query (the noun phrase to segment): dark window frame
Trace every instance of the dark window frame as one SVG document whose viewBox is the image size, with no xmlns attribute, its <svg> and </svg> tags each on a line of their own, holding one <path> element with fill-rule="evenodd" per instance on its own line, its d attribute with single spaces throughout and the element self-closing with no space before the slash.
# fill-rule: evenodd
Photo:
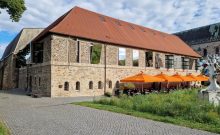
<svg viewBox="0 0 220 135">
<path fill-rule="evenodd" d="M 165 68 L 170 69 L 174 68 L 174 55 L 165 55 Z"/>
<path fill-rule="evenodd" d="M 153 52 L 151 51 L 146 51 L 145 54 L 145 67 L 153 67 Z M 151 59 L 152 62 L 151 63 L 149 62 Z"/>
<path fill-rule="evenodd" d="M 103 85 L 102 81 L 99 81 L 98 84 L 98 89 L 103 89 Z"/>
<path fill-rule="evenodd" d="M 93 81 L 90 81 L 89 84 L 89 89 L 93 89 Z"/>
<path fill-rule="evenodd" d="M 215 54 L 219 54 L 219 48 L 218 45 L 215 49 Z"/>
<path fill-rule="evenodd" d="M 64 89 L 65 91 L 69 91 L 69 82 L 65 81 L 67 82 L 64 82 Z"/>
<path fill-rule="evenodd" d="M 182 57 L 182 68 L 183 70 L 188 69 L 189 69 L 189 58 L 187 57 Z"/>
<path fill-rule="evenodd" d="M 76 61 L 78 63 L 80 63 L 80 41 L 77 40 L 77 48 Z"/>
<path fill-rule="evenodd" d="M 118 88 L 120 88 L 120 82 L 118 81 L 116 81 L 115 87 Z"/>
<path fill-rule="evenodd" d="M 112 81 L 110 80 L 108 84 L 110 89 L 111 87 L 112 89 Z"/>
<path fill-rule="evenodd" d="M 80 82 L 78 80 L 76 83 L 76 89 L 74 90 L 79 91 L 80 91 Z"/>
<path fill-rule="evenodd" d="M 42 43 L 36 43 L 32 45 L 32 59 L 33 63 L 43 63 L 43 61 L 44 53 L 43 55 L 44 49 L 44 44 Z"/>
</svg>

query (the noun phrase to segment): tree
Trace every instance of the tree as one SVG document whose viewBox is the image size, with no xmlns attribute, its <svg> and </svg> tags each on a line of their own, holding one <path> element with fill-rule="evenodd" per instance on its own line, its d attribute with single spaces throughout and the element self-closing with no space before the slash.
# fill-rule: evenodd
<svg viewBox="0 0 220 135">
<path fill-rule="evenodd" d="M 26 9 L 24 0 L 0 0 L 0 8 L 2 9 L 6 9 L 7 13 L 10 15 L 10 19 L 13 21 L 18 22 L 20 19 L 23 13 Z"/>
</svg>

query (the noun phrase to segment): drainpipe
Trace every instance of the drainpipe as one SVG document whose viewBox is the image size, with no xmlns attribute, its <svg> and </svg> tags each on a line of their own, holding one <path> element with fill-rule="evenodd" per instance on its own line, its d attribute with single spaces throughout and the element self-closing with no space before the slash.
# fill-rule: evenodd
<svg viewBox="0 0 220 135">
<path fill-rule="evenodd" d="M 104 95 L 106 92 L 106 44 L 104 44 Z"/>
</svg>

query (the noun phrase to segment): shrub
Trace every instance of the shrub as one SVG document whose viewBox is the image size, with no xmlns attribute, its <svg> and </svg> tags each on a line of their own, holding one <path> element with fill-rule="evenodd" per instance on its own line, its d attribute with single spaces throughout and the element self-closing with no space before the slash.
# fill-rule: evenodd
<svg viewBox="0 0 220 135">
<path fill-rule="evenodd" d="M 212 104 L 211 104 L 207 101 L 202 100 L 198 99 L 197 95 L 198 91 L 196 90 L 187 90 L 183 91 L 176 91 L 172 93 L 168 94 L 156 94 L 142 95 L 130 97 L 126 95 L 122 95 L 118 98 L 114 97 L 110 99 L 101 99 L 98 101 L 93 101 L 101 104 L 117 106 L 128 110 L 133 110 L 141 112 L 146 112 L 163 116 L 177 117 L 192 121 L 203 123 L 219 123 L 220 119 L 220 106 L 216 107 Z"/>
<path fill-rule="evenodd" d="M 105 105 L 109 105 L 110 100 L 106 98 L 102 98 L 102 99 L 92 101 L 95 103 L 104 104 Z"/>
<path fill-rule="evenodd" d="M 220 105 L 216 107 L 217 112 L 220 117 Z"/>
<path fill-rule="evenodd" d="M 105 92 L 104 95 L 104 96 L 109 97 L 113 96 L 111 95 L 113 94 L 109 92 Z"/>
</svg>

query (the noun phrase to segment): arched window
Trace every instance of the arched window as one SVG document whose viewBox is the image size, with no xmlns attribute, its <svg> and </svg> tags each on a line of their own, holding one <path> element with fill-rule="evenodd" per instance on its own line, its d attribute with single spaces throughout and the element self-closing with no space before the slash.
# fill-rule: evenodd
<svg viewBox="0 0 220 135">
<path fill-rule="evenodd" d="M 102 82 L 100 80 L 98 83 L 98 89 L 102 89 L 103 87 Z"/>
<path fill-rule="evenodd" d="M 41 84 L 41 78 L 39 76 L 39 87 Z"/>
<path fill-rule="evenodd" d="M 76 83 L 76 90 L 80 90 L 80 82 L 78 80 Z"/>
<path fill-rule="evenodd" d="M 69 90 L 69 82 L 65 82 L 64 85 L 64 90 L 67 91 Z"/>
<path fill-rule="evenodd" d="M 219 54 L 219 47 L 216 47 L 215 50 L 215 54 Z"/>
<path fill-rule="evenodd" d="M 119 88 L 120 86 L 119 81 L 117 81 L 116 84 L 116 88 Z"/>
<path fill-rule="evenodd" d="M 109 88 L 112 88 L 112 81 L 109 81 Z"/>
<path fill-rule="evenodd" d="M 206 58 L 207 54 L 207 49 L 204 48 L 203 51 L 203 56 L 205 56 Z"/>
<path fill-rule="evenodd" d="M 91 80 L 89 83 L 89 89 L 93 89 L 93 82 Z"/>
</svg>

